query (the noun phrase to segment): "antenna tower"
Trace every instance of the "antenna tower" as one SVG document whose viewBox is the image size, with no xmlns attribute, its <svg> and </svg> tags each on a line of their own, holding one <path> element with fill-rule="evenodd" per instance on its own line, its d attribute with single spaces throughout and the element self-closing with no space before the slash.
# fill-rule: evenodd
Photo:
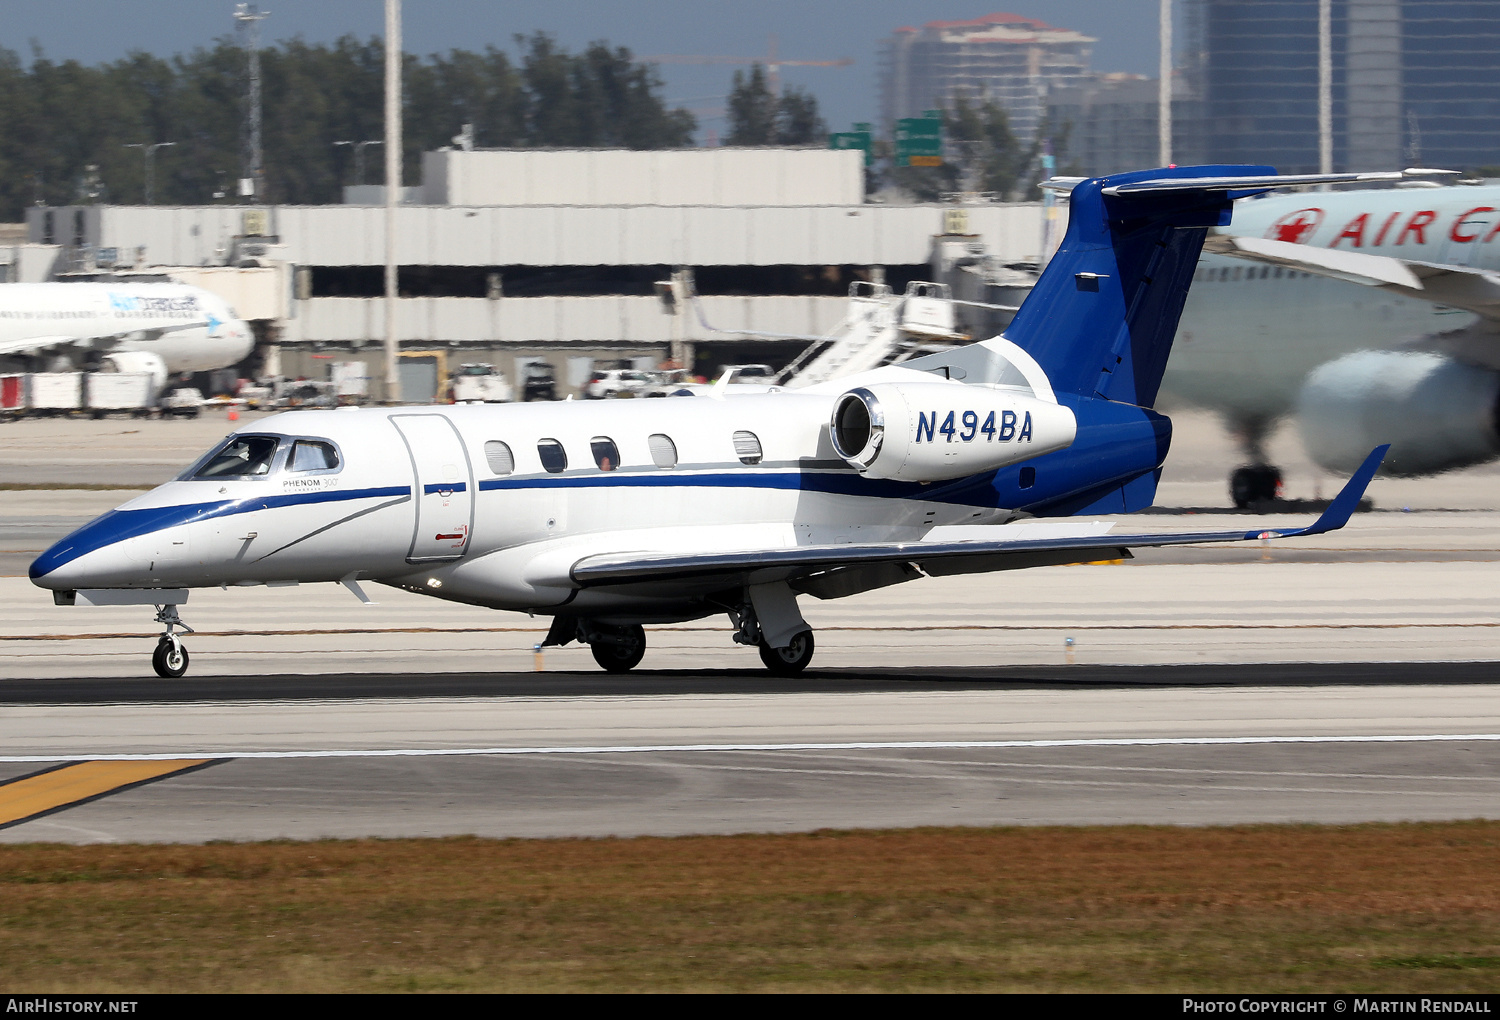
<svg viewBox="0 0 1500 1020">
<path fill-rule="evenodd" d="M 247 79 L 248 91 L 245 120 L 243 130 L 242 175 L 239 189 L 241 197 L 256 201 L 260 200 L 263 181 L 261 81 L 259 54 L 259 22 L 265 19 L 269 13 L 260 11 L 252 3 L 237 3 L 234 13 L 247 55 Z"/>
</svg>

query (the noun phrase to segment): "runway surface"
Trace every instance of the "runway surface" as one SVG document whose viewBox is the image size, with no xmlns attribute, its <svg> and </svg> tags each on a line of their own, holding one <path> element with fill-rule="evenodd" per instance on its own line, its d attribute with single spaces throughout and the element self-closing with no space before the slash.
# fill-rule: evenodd
<svg viewBox="0 0 1500 1020">
<path fill-rule="evenodd" d="M 1358 515 L 1347 530 L 1298 543 L 1146 552 L 1131 562 L 924 581 L 803 608 L 820 641 L 813 670 L 793 681 L 770 679 L 720 620 L 649 630 L 650 649 L 638 675 L 610 678 L 577 646 L 533 654 L 548 621 L 495 613 L 375 587 L 380 606 L 364 607 L 336 585 L 195 592 L 182 614 L 195 628 L 190 676 L 165 682 L 150 674 L 151 610 L 58 608 L 20 575 L 37 550 L 132 495 L 131 489 L 0 490 L 0 578 L 0 840 L 92 842 L 431 835 L 590 836 L 952 824 L 1338 822 L 1495 816 L 1500 796 L 1500 476 L 1490 469 L 1421 482 L 1377 481 L 1374 512 Z M 144 485 L 170 474 L 230 426 L 202 423 L 68 423 L 61 439 L 29 424 L 5 426 L 0 468 L 16 483 Z M 1146 515 L 1123 523 L 1131 530 L 1178 530 L 1252 520 L 1218 508 L 1231 452 L 1183 415 L 1160 501 L 1209 512 Z M 1331 494 L 1338 482 L 1307 467 L 1280 436 L 1274 450 L 1298 499 Z M 1302 514 L 1253 517 L 1270 528 L 1307 521 Z"/>
<path fill-rule="evenodd" d="M 1096 668 L 962 672 L 816 673 L 788 683 L 737 671 L 616 678 L 544 674 L 379 678 L 357 675 L 206 680 L 168 696 L 149 681 L 77 681 L 45 703 L 35 685 L 6 683 L 0 726 L 0 841 L 142 841 L 478 834 L 497 837 L 674 834 L 937 824 L 1218 823 L 1435 819 L 1491 816 L 1500 800 L 1500 710 L 1487 663 L 1282 667 Z M 118 769 L 120 792 L 101 791 L 102 769 Z"/>
</svg>

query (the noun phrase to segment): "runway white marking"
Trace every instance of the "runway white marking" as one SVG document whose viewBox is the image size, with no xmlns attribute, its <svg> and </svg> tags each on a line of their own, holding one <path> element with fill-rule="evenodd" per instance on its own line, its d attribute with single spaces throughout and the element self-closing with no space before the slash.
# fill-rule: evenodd
<svg viewBox="0 0 1500 1020">
<path fill-rule="evenodd" d="M 0 756 L 0 764 L 106 761 L 152 761 L 185 758 L 282 759 L 473 756 L 534 755 L 587 755 L 633 753 L 772 752 L 820 750 L 984 749 L 1188 746 L 1219 745 L 1453 742 L 1500 741 L 1500 733 L 1471 734 L 1291 735 L 1212 737 L 1060 739 L 993 741 L 916 741 L 663 745 L 570 746 L 534 747 L 355 749 L 233 752 L 196 750 L 146 754 L 56 755 Z"/>
</svg>

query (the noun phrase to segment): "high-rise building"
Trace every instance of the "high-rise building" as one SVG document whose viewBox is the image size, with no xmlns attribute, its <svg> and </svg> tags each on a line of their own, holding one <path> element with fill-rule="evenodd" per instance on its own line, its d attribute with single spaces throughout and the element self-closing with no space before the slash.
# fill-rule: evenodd
<svg viewBox="0 0 1500 1020">
<path fill-rule="evenodd" d="M 972 102 L 995 101 L 1007 111 L 1013 131 L 1021 138 L 1030 139 L 1045 114 L 1047 95 L 1054 88 L 1085 84 L 1094 39 L 1076 30 L 1054 27 L 1038 20 L 1013 14 L 997 13 L 966 21 L 932 21 L 919 28 L 900 28 L 882 44 L 880 82 L 883 121 L 888 131 L 897 119 L 922 115 L 923 110 L 951 105 L 960 96 Z"/>
<path fill-rule="evenodd" d="M 1375 170 L 1416 164 L 1463 169 L 1500 165 L 1500 4 L 1492 0 L 1331 0 L 1333 150 L 1335 169 Z M 1204 102 L 1204 157 L 1214 161 L 1271 163 L 1286 173 L 1318 169 L 1318 0 L 1189 0 L 1189 42 L 1183 65 L 1191 68 Z"/>
</svg>

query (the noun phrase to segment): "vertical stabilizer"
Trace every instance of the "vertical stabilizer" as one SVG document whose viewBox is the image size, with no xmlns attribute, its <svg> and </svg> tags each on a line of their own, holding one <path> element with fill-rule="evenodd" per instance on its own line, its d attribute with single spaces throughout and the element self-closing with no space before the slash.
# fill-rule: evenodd
<svg viewBox="0 0 1500 1020">
<path fill-rule="evenodd" d="M 1260 166 L 1195 166 L 1136 171 L 1083 181 L 1071 191 L 1069 222 L 1063 242 L 1003 336 L 1035 357 L 1049 378 L 1055 391 L 1149 407 L 1153 404 L 1208 227 L 1228 225 L 1233 200 L 1251 192 L 1225 188 L 1225 180 L 1245 177 L 1247 189 L 1262 189 L 1275 168 Z M 1187 182 L 1205 182 L 1201 188 Z"/>
</svg>

